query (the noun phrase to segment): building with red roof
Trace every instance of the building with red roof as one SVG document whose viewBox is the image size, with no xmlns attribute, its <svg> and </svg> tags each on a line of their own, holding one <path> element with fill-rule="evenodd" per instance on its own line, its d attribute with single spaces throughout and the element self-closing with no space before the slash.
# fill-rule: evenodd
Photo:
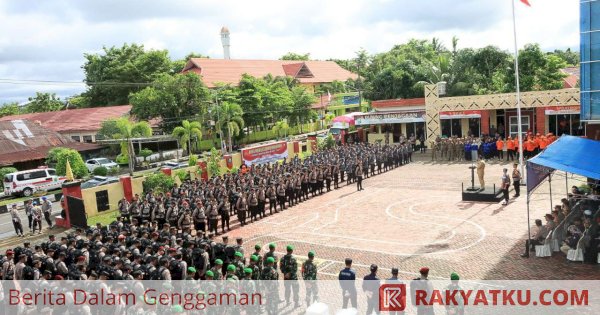
<svg viewBox="0 0 600 315">
<path fill-rule="evenodd" d="M 269 74 L 275 77 L 280 76 L 289 76 L 297 80 L 299 84 L 307 87 L 310 91 L 314 91 L 318 85 L 335 81 L 345 81 L 349 79 L 357 79 L 357 75 L 341 67 L 333 61 L 301 61 L 279 60 L 260 60 L 226 59 L 191 58 L 184 67 L 183 72 L 192 72 L 201 76 L 204 83 L 210 88 L 215 87 L 217 83 L 221 83 L 237 85 L 244 73 L 252 76 L 261 78 Z"/>
<path fill-rule="evenodd" d="M 45 128 L 54 131 L 75 141 L 90 143 L 96 142 L 96 136 L 101 127 L 102 122 L 106 120 L 129 116 L 131 109 L 131 105 L 123 105 L 121 106 L 115 106 L 99 107 L 76 109 L 70 109 L 59 111 L 16 115 L 1 117 L 0 121 L 25 120 L 36 123 Z"/>
</svg>

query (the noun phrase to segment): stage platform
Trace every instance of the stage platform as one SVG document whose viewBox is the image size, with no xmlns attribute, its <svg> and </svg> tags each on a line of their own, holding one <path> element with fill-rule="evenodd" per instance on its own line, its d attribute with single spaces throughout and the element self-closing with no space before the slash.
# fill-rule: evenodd
<svg viewBox="0 0 600 315">
<path fill-rule="evenodd" d="M 485 187 L 485 190 L 478 190 L 472 191 L 467 188 L 463 188 L 462 195 L 462 201 L 489 202 L 500 202 L 502 199 L 502 191 L 493 185 L 492 187 Z"/>
</svg>

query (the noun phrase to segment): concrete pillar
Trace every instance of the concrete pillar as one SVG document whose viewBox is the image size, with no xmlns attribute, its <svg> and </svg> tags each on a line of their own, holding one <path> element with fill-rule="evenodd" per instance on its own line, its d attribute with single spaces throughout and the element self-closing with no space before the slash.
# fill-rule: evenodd
<svg viewBox="0 0 600 315">
<path fill-rule="evenodd" d="M 488 110 L 482 110 L 481 112 L 481 116 L 480 127 L 481 131 L 479 131 L 483 134 L 488 134 L 489 136 L 490 126 L 490 122 L 489 120 L 490 114 Z"/>
<path fill-rule="evenodd" d="M 65 217 L 60 220 L 56 219 L 56 225 L 66 228 L 71 228 L 67 198 L 70 196 L 75 198 L 82 199 L 82 194 L 80 184 L 81 186 L 81 181 L 76 181 L 72 182 L 67 182 L 62 185 L 63 199 L 61 206 L 65 211 Z"/>
<path fill-rule="evenodd" d="M 537 133 L 543 134 L 545 133 L 546 125 L 546 121 L 545 108 L 543 107 L 538 107 L 535 109 L 535 113 L 536 117 L 535 118 L 536 122 L 535 127 L 534 134 Z"/>
</svg>

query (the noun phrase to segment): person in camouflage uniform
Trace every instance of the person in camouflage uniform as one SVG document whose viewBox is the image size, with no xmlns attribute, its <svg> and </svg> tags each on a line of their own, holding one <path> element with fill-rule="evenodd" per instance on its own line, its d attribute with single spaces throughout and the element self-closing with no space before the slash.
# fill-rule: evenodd
<svg viewBox="0 0 600 315">
<path fill-rule="evenodd" d="M 314 263 L 314 258 L 315 254 L 313 251 L 309 251 L 308 255 L 308 259 L 302 265 L 302 277 L 305 282 L 306 292 L 306 301 L 307 307 L 311 305 L 313 301 L 318 301 L 318 286 L 316 282 L 317 278 L 317 267 Z"/>
<path fill-rule="evenodd" d="M 243 254 L 237 250 L 234 255 L 235 259 L 233 263 L 233 264 L 236 268 L 236 269 L 235 273 L 239 280 L 240 279 L 244 278 L 245 274 L 244 273 L 244 267 L 245 269 Z"/>
<path fill-rule="evenodd" d="M 223 278 L 222 271 L 223 265 L 223 261 L 220 259 L 216 259 L 214 263 L 214 265 L 210 270 L 213 274 L 214 280 L 222 280 Z"/>
<path fill-rule="evenodd" d="M 255 280 L 259 280 L 261 269 L 259 265 L 258 264 L 259 256 L 253 255 L 250 256 L 249 265 L 245 268 L 250 268 L 252 271 L 252 279 Z"/>
<path fill-rule="evenodd" d="M 275 261 L 275 264 L 273 268 L 277 271 L 277 262 L 278 258 L 275 252 L 276 247 L 274 243 L 270 243 L 269 246 L 269 250 L 268 252 L 264 254 L 263 262 L 270 257 L 273 257 Z"/>
<path fill-rule="evenodd" d="M 257 257 L 257 260 L 256 265 L 260 268 L 258 269 L 262 269 L 263 263 L 263 261 L 261 251 L 262 247 L 260 246 L 262 245 L 256 244 L 254 248 L 255 248 L 255 252 L 251 255 L 253 255 Z"/>
<path fill-rule="evenodd" d="M 254 277 L 253 268 L 243 268 L 244 275 L 243 279 L 240 283 L 240 293 L 245 294 L 250 297 L 257 292 L 257 286 Z M 244 307 L 246 314 L 250 315 L 259 314 L 260 309 L 260 305 L 255 305 L 251 304 Z M 251 299 L 248 301 L 252 301 Z"/>
<path fill-rule="evenodd" d="M 278 273 L 274 266 L 275 260 L 272 256 L 265 259 L 266 264 L 262 271 L 261 275 L 260 280 L 263 280 L 262 285 L 266 295 L 267 301 L 267 312 L 269 315 L 273 315 L 277 314 L 277 306 L 279 302 L 278 289 L 278 285 L 277 281 L 279 277 Z"/>
<path fill-rule="evenodd" d="M 298 269 L 298 265 L 296 259 L 293 255 L 293 246 L 287 245 L 286 249 L 287 253 L 280 261 L 280 269 L 284 275 L 285 297 L 286 305 L 290 305 L 290 298 L 291 292 L 293 289 L 293 297 L 296 308 L 300 306 L 299 297 L 299 286 L 297 273 Z"/>
<path fill-rule="evenodd" d="M 237 270 L 236 265 L 232 264 L 229 264 L 227 267 L 227 273 L 225 277 L 226 280 L 239 280 L 238 275 L 237 277 L 236 272 Z"/>
</svg>

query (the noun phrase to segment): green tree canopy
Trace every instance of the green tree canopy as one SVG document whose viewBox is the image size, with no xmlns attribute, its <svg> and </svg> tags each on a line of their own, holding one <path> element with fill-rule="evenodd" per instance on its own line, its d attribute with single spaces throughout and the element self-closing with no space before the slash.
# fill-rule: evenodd
<svg viewBox="0 0 600 315">
<path fill-rule="evenodd" d="M 226 101 L 220 103 L 218 107 L 211 113 L 212 119 L 216 121 L 215 127 L 220 134 L 223 140 L 223 131 L 228 140 L 228 150 L 231 151 L 233 143 L 232 138 L 239 135 L 244 127 L 243 111 L 240 105 L 236 103 Z"/>
<path fill-rule="evenodd" d="M 72 170 L 73 174 L 76 178 L 82 178 L 88 175 L 88 170 L 79 152 L 73 149 L 64 148 L 58 147 L 50 150 L 47 157 L 47 161 L 52 161 L 55 163 L 55 167 L 57 174 L 62 175 L 66 175 L 66 165 L 68 160 Z"/>
<path fill-rule="evenodd" d="M 192 152 L 192 146 L 191 141 L 194 137 L 201 141 L 202 136 L 201 125 L 198 121 L 193 121 L 183 120 L 180 126 L 175 127 L 172 133 L 173 137 L 177 138 L 183 150 L 189 150 L 189 154 L 193 153 Z"/>
<path fill-rule="evenodd" d="M 0 106 L 0 117 L 15 115 L 21 114 L 23 112 L 22 111 L 17 102 L 13 102 L 11 103 L 6 103 Z"/>
<path fill-rule="evenodd" d="M 83 94 L 89 102 L 88 106 L 97 106 L 120 105 L 128 104 L 128 94 L 142 90 L 148 83 L 152 82 L 161 75 L 170 73 L 172 69 L 172 64 L 167 50 L 145 50 L 143 45 L 131 44 L 125 44 L 121 47 L 103 47 L 103 53 L 97 54 L 84 54 L 86 61 L 82 67 L 85 74 L 85 81 L 89 86 L 87 91 Z"/>
<path fill-rule="evenodd" d="M 30 103 L 25 107 L 26 112 L 30 113 L 34 113 L 54 111 L 58 111 L 62 109 L 65 104 L 57 97 L 55 93 L 44 93 L 36 92 L 35 96 L 28 99 Z"/>
<path fill-rule="evenodd" d="M 292 52 L 288 52 L 279 59 L 282 60 L 289 60 L 296 61 L 294 60 L 301 61 L 306 61 L 310 60 L 310 53 L 302 54 L 300 54 Z"/>
<path fill-rule="evenodd" d="M 136 118 L 146 120 L 157 118 L 161 118 L 161 128 L 166 131 L 171 131 L 185 119 L 203 119 L 207 110 L 207 106 L 210 101 L 210 93 L 198 75 L 194 73 L 185 73 L 172 76 L 164 74 L 159 76 L 152 86 L 130 95 L 130 103 L 132 106 L 132 112 Z"/>
</svg>

